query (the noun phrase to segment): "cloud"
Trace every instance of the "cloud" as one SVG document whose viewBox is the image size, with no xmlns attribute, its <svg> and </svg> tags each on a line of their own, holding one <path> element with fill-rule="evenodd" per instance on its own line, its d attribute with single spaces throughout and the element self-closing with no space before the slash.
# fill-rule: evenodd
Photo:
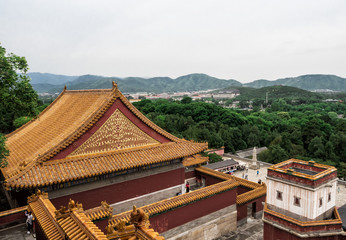
<svg viewBox="0 0 346 240">
<path fill-rule="evenodd" d="M 205 1 L 201 0 L 181 1 L 138 0 L 120 1 L 45 1 L 41 0 L 25 1 L 0 1 L 0 28 L 0 38 L 3 46 L 10 51 L 27 58 L 31 71 L 35 71 L 74 75 L 85 74 L 93 74 L 124 77 L 129 76 L 151 77 L 158 76 L 176 77 L 185 74 L 199 72 L 227 79 L 235 79 L 245 82 L 261 78 L 271 79 L 308 73 L 327 73 L 346 76 L 346 69 L 340 66 L 339 62 L 345 62 L 346 52 L 344 46 L 346 31 L 346 2 L 334 0 L 319 0 L 312 2 L 307 0 L 281 1 L 268 0 L 264 1 Z M 331 55 L 336 57 L 331 61 Z"/>
</svg>

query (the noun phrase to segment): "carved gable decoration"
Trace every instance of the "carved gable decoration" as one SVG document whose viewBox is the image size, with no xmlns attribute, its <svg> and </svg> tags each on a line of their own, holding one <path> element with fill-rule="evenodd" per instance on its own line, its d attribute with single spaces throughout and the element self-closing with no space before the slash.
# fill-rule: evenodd
<svg viewBox="0 0 346 240">
<path fill-rule="evenodd" d="M 71 156 L 83 154 L 87 154 L 107 151 L 111 151 L 142 146 L 146 146 L 160 143 L 144 132 L 133 123 L 117 108 L 114 112 L 100 128 L 85 142 L 73 152 L 69 155 Z"/>
</svg>

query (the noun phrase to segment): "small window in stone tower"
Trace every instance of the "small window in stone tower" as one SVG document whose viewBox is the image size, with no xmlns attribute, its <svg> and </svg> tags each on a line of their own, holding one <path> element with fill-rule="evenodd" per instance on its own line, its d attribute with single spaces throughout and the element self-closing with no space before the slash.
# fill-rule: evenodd
<svg viewBox="0 0 346 240">
<path fill-rule="evenodd" d="M 282 200 L 282 192 L 281 191 L 277 191 L 277 196 L 275 197 L 279 200 Z"/>
<path fill-rule="evenodd" d="M 295 196 L 294 199 L 294 204 L 295 206 L 299 206 L 300 208 L 300 198 Z"/>
<path fill-rule="evenodd" d="M 328 202 L 332 201 L 331 200 L 331 193 L 329 193 L 328 196 Z"/>
<path fill-rule="evenodd" d="M 322 196 L 319 200 L 319 207 L 322 207 L 323 203 L 323 199 Z"/>
</svg>

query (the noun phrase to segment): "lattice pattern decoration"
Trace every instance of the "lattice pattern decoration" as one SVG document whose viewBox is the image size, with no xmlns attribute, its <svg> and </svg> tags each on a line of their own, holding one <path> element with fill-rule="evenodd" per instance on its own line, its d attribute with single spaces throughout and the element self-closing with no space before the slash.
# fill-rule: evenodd
<svg viewBox="0 0 346 240">
<path fill-rule="evenodd" d="M 158 144 L 160 143 L 144 132 L 133 123 L 117 108 L 114 113 L 107 120 L 91 137 L 73 152 L 70 156 L 108 151 L 112 151 L 122 149 Z"/>
</svg>

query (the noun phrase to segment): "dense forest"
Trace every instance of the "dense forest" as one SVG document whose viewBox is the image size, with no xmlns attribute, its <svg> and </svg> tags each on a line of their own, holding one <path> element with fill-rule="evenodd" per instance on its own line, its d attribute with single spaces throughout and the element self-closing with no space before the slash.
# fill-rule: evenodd
<svg viewBox="0 0 346 240">
<path fill-rule="evenodd" d="M 277 99 L 264 111 L 245 111 L 223 108 L 214 104 L 193 101 L 188 97 L 184 97 L 181 101 L 159 100 L 154 101 L 145 100 L 135 103 L 136 107 L 155 123 L 167 131 L 177 136 L 188 140 L 207 141 L 210 148 L 216 148 L 224 146 L 226 152 L 233 152 L 255 146 L 260 147 L 265 146 L 269 149 L 259 154 L 259 160 L 273 163 L 277 163 L 290 158 L 296 158 L 308 160 L 312 159 L 318 162 L 336 166 L 338 170 L 339 177 L 346 178 L 346 119 L 341 118 L 346 111 L 346 103 L 315 103 L 295 105 L 288 104 L 285 99 Z"/>
</svg>

